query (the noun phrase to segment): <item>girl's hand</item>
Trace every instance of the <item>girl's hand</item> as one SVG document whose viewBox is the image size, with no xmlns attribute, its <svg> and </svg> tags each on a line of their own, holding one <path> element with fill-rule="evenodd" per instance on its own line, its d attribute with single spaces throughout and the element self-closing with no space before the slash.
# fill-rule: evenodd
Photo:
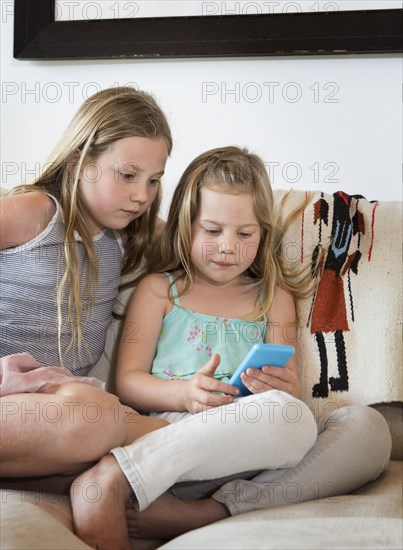
<svg viewBox="0 0 403 550">
<path fill-rule="evenodd" d="M 193 414 L 198 413 L 211 408 L 227 404 L 233 402 L 233 396 L 239 395 L 239 390 L 235 387 L 215 379 L 214 373 L 220 362 L 220 355 L 214 354 L 212 358 L 189 380 L 183 386 L 183 402 L 187 410 Z M 211 392 L 221 392 L 230 395 L 218 395 Z"/>
<path fill-rule="evenodd" d="M 282 367 L 270 366 L 266 365 L 260 369 L 248 368 L 241 376 L 243 384 L 254 394 L 276 389 L 288 393 L 294 397 L 300 398 L 301 386 L 298 376 L 292 369 L 286 366 Z"/>
</svg>

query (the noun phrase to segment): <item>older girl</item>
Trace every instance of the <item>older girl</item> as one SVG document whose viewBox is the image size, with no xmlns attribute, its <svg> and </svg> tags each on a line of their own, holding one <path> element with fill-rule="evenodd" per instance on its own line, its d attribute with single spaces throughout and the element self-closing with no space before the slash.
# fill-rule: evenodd
<svg viewBox="0 0 403 550">
<path fill-rule="evenodd" d="M 117 444 L 130 440 L 147 431 L 150 419 L 139 417 L 135 423 L 116 422 L 116 407 L 122 419 L 129 411 L 118 404 L 117 398 L 103 391 L 97 381 L 86 376 L 103 351 L 106 334 L 122 275 L 139 267 L 141 259 L 154 237 L 160 194 L 160 183 L 172 142 L 168 121 L 151 95 L 127 87 L 107 89 L 92 96 L 82 106 L 64 134 L 41 174 L 33 184 L 15 188 L 1 200 L 1 338 L 0 342 L 2 423 L 1 428 L 1 476 L 44 475 L 82 469 L 83 465 L 97 459 Z M 90 411 L 86 405 L 93 401 L 103 412 L 94 430 L 95 409 Z"/>
</svg>

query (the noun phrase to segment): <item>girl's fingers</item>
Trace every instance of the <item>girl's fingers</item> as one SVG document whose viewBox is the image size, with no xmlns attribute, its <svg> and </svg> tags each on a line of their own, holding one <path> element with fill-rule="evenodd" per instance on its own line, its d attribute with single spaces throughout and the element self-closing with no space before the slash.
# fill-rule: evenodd
<svg viewBox="0 0 403 550">
<path fill-rule="evenodd" d="M 283 367 L 265 366 L 261 369 L 254 369 L 250 368 L 246 370 L 246 375 L 253 379 L 259 380 L 263 383 L 272 385 L 276 382 L 281 383 L 292 383 L 296 375 L 289 369 Z"/>
<path fill-rule="evenodd" d="M 220 357 L 219 354 L 214 354 L 212 357 L 198 372 L 203 374 L 209 376 L 213 377 L 215 371 L 219 365 L 220 361 Z"/>
<path fill-rule="evenodd" d="M 253 393 L 260 393 L 274 389 L 281 389 L 276 386 L 272 386 L 267 380 L 263 381 L 257 378 L 249 376 L 245 372 L 241 376 L 243 384 Z"/>
<path fill-rule="evenodd" d="M 256 394 L 266 392 L 275 389 L 279 389 L 281 388 L 271 386 L 267 384 L 263 384 L 258 382 L 257 383 L 255 379 L 251 379 L 248 381 L 243 381 L 244 384 L 251 393 Z"/>
<path fill-rule="evenodd" d="M 233 400 L 232 396 L 228 395 L 221 395 L 212 393 L 208 391 L 203 392 L 203 393 L 198 400 L 203 404 L 207 404 L 213 406 L 220 406 L 224 404 L 226 404 L 232 401 Z"/>
<path fill-rule="evenodd" d="M 194 403 L 192 412 L 195 413 L 202 412 L 206 410 L 224 405 L 229 403 L 233 400 L 231 396 L 225 396 L 215 395 L 205 391 L 205 395 L 196 401 Z"/>
<path fill-rule="evenodd" d="M 246 387 L 253 393 L 259 393 L 273 389 L 284 391 L 289 393 L 292 391 L 291 372 L 285 373 L 286 369 L 279 367 L 264 367 L 265 371 L 261 369 L 248 369 L 242 376 L 242 380 Z M 265 370 L 269 370 L 275 374 L 268 374 Z M 275 371 L 271 370 L 275 368 Z"/>
<path fill-rule="evenodd" d="M 267 375 L 284 380 L 288 381 L 293 377 L 295 376 L 293 372 L 293 371 L 288 368 L 284 367 L 266 366 L 265 366 L 260 369 L 262 374 Z M 259 369 L 255 369 L 253 370 L 257 370 Z"/>
<path fill-rule="evenodd" d="M 205 377 L 202 382 L 204 390 L 211 392 L 219 392 L 235 396 L 239 395 L 239 389 L 234 386 L 225 383 L 213 378 Z"/>
</svg>

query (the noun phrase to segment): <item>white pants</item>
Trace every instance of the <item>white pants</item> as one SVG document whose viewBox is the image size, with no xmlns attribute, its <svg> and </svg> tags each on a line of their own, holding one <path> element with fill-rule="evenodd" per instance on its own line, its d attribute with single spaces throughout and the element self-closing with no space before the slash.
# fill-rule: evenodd
<svg viewBox="0 0 403 550">
<path fill-rule="evenodd" d="M 310 410 L 304 403 L 281 391 L 274 390 L 238 399 L 231 404 L 208 410 L 195 415 L 187 415 L 180 421 L 146 435 L 126 447 L 116 448 L 111 451 L 131 485 L 137 499 L 138 508 L 142 510 L 174 484 L 180 482 L 212 479 L 250 470 L 277 469 L 291 468 L 299 463 L 315 442 L 317 437 L 317 426 Z"/>
<path fill-rule="evenodd" d="M 346 494 L 377 478 L 387 467 L 391 451 L 391 438 L 388 426 L 383 416 L 378 411 L 366 406 L 356 405 L 338 409 L 323 416 L 318 420 L 318 437 L 315 443 L 300 462 L 294 467 L 275 470 L 265 469 L 259 472 L 250 472 L 224 479 L 209 480 L 202 483 L 181 483 L 172 488 L 169 492 L 182 499 L 198 499 L 210 497 L 224 504 L 232 515 L 263 508 L 272 508 L 289 504 L 324 498 L 330 505 L 338 500 L 337 495 Z"/>
</svg>

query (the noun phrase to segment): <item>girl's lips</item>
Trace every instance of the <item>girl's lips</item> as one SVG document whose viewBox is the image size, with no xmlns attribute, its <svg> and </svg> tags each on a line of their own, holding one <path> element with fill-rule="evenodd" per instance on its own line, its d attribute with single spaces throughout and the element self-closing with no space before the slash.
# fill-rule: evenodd
<svg viewBox="0 0 403 550">
<path fill-rule="evenodd" d="M 214 263 L 214 264 L 219 266 L 222 267 L 230 267 L 235 265 L 236 264 L 225 262 L 216 261 L 212 263 Z"/>
<path fill-rule="evenodd" d="M 121 211 L 130 216 L 137 216 L 138 214 L 138 212 L 136 211 L 127 210 L 123 210 Z"/>
</svg>

